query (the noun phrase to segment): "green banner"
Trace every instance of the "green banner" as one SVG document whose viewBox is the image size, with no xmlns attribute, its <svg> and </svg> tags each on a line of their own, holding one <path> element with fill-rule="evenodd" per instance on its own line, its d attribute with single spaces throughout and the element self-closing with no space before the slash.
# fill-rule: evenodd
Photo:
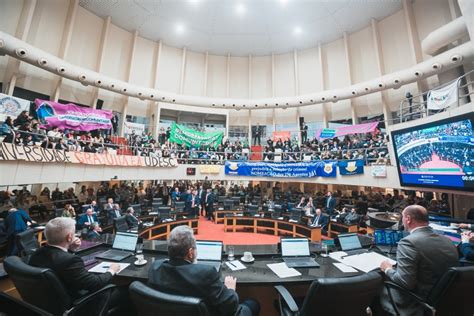
<svg viewBox="0 0 474 316">
<path fill-rule="evenodd" d="M 203 145 L 206 147 L 212 147 L 216 148 L 222 143 L 222 139 L 225 133 L 221 132 L 217 132 L 203 133 L 186 127 L 182 125 L 177 124 L 173 122 L 171 129 L 170 136 L 170 141 L 179 144 L 184 144 L 189 147 L 199 147 Z"/>
</svg>

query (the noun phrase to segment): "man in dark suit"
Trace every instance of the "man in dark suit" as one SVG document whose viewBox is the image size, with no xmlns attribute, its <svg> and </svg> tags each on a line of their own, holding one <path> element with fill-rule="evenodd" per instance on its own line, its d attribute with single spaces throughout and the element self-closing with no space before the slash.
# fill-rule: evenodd
<svg viewBox="0 0 474 316">
<path fill-rule="evenodd" d="M 192 229 L 187 226 L 178 226 L 171 231 L 168 241 L 168 248 L 169 260 L 161 260 L 155 261 L 149 271 L 149 285 L 157 290 L 171 294 L 202 298 L 210 311 L 211 315 L 258 315 L 259 311 L 259 304 L 253 300 L 246 300 L 239 305 L 239 300 L 236 290 L 236 279 L 231 276 L 227 276 L 222 284 L 220 280 L 219 274 L 214 267 L 200 264 L 195 264 L 197 254 L 196 249 L 196 244 Z"/>
<path fill-rule="evenodd" d="M 113 207 L 111 208 L 107 208 L 107 215 L 108 223 L 111 224 L 113 223 L 113 219 L 115 219 L 121 217 L 122 215 L 119 204 L 113 204 Z"/>
<path fill-rule="evenodd" d="M 15 241 L 15 236 L 19 233 L 26 231 L 28 229 L 28 225 L 32 223 L 37 223 L 32 220 L 24 210 L 15 208 L 13 208 L 8 211 L 8 215 L 5 220 L 5 225 L 8 243 L 8 248 L 7 255 L 16 255 L 18 251 Z"/>
<path fill-rule="evenodd" d="M 333 215 L 334 209 L 336 206 L 336 199 L 332 196 L 332 192 L 328 191 L 330 192 L 327 192 L 326 207 L 326 212 L 331 216 Z"/>
<path fill-rule="evenodd" d="M 474 233 L 472 232 L 464 232 L 466 233 L 462 233 L 461 238 L 462 236 L 462 241 L 459 247 L 461 253 L 466 260 L 474 261 L 474 244 L 470 243 L 470 240 L 474 238 Z"/>
<path fill-rule="evenodd" d="M 30 265 L 38 267 L 49 268 L 53 270 L 58 276 L 65 286 L 71 297 L 78 298 L 89 292 L 95 291 L 110 283 L 114 274 L 118 272 L 120 268 L 118 264 L 111 264 L 109 269 L 106 273 L 100 274 L 89 273 L 85 268 L 83 260 L 78 256 L 68 252 L 68 250 L 74 250 L 79 248 L 80 244 L 80 239 L 75 237 L 75 221 L 69 218 L 57 217 L 48 222 L 44 230 L 48 243 L 48 245 L 37 250 L 32 256 L 29 262 Z"/>
<path fill-rule="evenodd" d="M 208 188 L 206 194 L 204 198 L 204 202 L 206 213 L 207 219 L 211 221 L 214 210 L 215 195 L 213 193 L 211 188 Z"/>
<path fill-rule="evenodd" d="M 86 240 L 90 241 L 94 241 L 100 239 L 102 230 L 98 223 L 92 223 L 90 229 L 87 233 L 85 237 Z"/>
<path fill-rule="evenodd" d="M 88 208 L 90 209 L 87 209 L 86 213 L 81 216 L 78 221 L 78 224 L 80 228 L 89 228 L 91 224 L 95 222 L 98 223 L 98 220 L 96 214 L 94 214 L 92 208 Z"/>
<path fill-rule="evenodd" d="M 205 189 L 204 190 L 202 185 L 199 185 L 199 188 L 197 192 L 197 196 L 199 197 L 200 203 L 200 216 L 204 216 L 205 208 L 205 198 L 207 193 Z"/>
<path fill-rule="evenodd" d="M 315 212 L 315 215 L 311 222 L 310 226 L 315 227 L 321 227 L 321 230 L 323 234 L 327 234 L 327 227 L 329 223 L 329 216 L 323 214 L 320 208 L 317 208 Z"/>
<path fill-rule="evenodd" d="M 432 288 L 445 272 L 451 267 L 458 265 L 458 254 L 456 249 L 449 239 L 436 233 L 428 226 L 429 222 L 427 210 L 423 207 L 418 205 L 410 205 L 403 210 L 402 215 L 402 219 L 404 227 L 410 234 L 398 242 L 396 262 L 398 263 L 396 267 L 387 261 L 382 262 L 380 268 L 386 275 L 389 280 L 411 291 L 423 299 L 425 299 Z M 400 315 L 423 315 L 423 310 L 419 304 L 408 296 L 394 289 L 390 290 Z M 394 309 L 390 302 L 386 288 L 382 293 L 380 303 L 385 310 L 395 315 Z"/>
<path fill-rule="evenodd" d="M 126 214 L 125 219 L 129 228 L 130 229 L 134 228 L 138 228 L 138 227 L 141 222 L 134 214 L 134 210 L 133 207 L 129 207 L 126 212 Z"/>
</svg>

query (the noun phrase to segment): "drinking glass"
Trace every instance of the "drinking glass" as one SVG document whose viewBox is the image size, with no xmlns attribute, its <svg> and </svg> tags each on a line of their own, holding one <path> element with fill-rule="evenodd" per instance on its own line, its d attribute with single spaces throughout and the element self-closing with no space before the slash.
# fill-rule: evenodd
<svg viewBox="0 0 474 316">
<path fill-rule="evenodd" d="M 323 257 L 327 257 L 328 255 L 328 245 L 324 243 L 323 243 L 321 247 L 321 254 Z"/>
<path fill-rule="evenodd" d="M 234 256 L 235 252 L 234 246 L 228 246 L 227 248 L 228 260 L 230 261 L 234 260 Z"/>
</svg>

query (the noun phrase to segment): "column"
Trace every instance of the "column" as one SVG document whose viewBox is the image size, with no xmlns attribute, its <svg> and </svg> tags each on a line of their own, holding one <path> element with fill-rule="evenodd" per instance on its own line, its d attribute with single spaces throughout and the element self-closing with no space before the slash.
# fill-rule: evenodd
<svg viewBox="0 0 474 316">
<path fill-rule="evenodd" d="M 248 133 L 249 137 L 248 138 L 249 148 L 251 148 L 253 139 L 252 138 L 252 126 L 251 115 L 251 111 L 249 108 L 248 113 Z"/>
<path fill-rule="evenodd" d="M 179 87 L 180 94 L 183 94 L 184 88 L 185 75 L 186 61 L 187 48 L 185 47 L 183 48 L 182 57 L 181 71 L 180 80 L 180 89 Z"/>
<path fill-rule="evenodd" d="M 348 36 L 347 32 L 343 32 L 343 37 L 345 54 L 345 58 L 349 79 L 349 85 L 352 85 L 353 83 L 352 73 L 351 68 L 350 53 L 350 49 L 348 40 Z M 349 99 L 351 110 L 352 125 L 354 125 L 358 124 L 358 119 L 355 106 L 354 97 Z"/>
<path fill-rule="evenodd" d="M 34 12 L 37 4 L 37 0 L 25 0 L 23 6 L 20 16 L 18 24 L 16 28 L 15 37 L 25 42 L 29 33 Z M 14 89 L 15 87 L 20 66 L 20 60 L 12 57 L 8 57 L 8 61 L 3 79 L 4 93 L 9 95 L 13 95 Z"/>
<path fill-rule="evenodd" d="M 324 71 L 324 61 L 323 56 L 322 47 L 321 43 L 318 43 L 319 62 L 321 71 L 319 75 L 320 75 L 321 87 L 321 91 L 325 90 Z M 322 107 L 323 121 L 323 125 L 326 129 L 328 126 L 329 119 L 328 117 L 327 104 L 323 102 Z"/>
<path fill-rule="evenodd" d="M 131 71 L 133 63 L 135 53 L 138 36 L 138 31 L 135 31 L 133 35 L 133 39 L 132 41 L 130 58 L 129 60 L 127 72 L 127 82 L 130 82 L 131 78 Z M 124 102 L 122 112 L 122 121 L 120 135 L 122 137 L 124 137 L 125 124 L 128 111 L 128 102 L 130 97 L 128 96 L 124 96 Z"/>
<path fill-rule="evenodd" d="M 205 57 L 205 62 L 204 79 L 203 96 L 207 96 L 207 89 L 208 77 L 209 55 L 207 51 L 206 50 Z"/>
<path fill-rule="evenodd" d="M 109 15 L 108 17 L 104 19 L 103 27 L 102 28 L 101 39 L 99 48 L 97 62 L 95 70 L 99 73 L 103 72 L 102 71 L 102 67 L 104 59 L 106 46 L 106 41 L 107 43 L 111 22 L 111 18 Z M 94 97 L 92 102 L 91 107 L 95 109 L 96 107 L 97 102 L 100 89 L 101 88 L 97 87 L 94 92 Z"/>
<path fill-rule="evenodd" d="M 227 54 L 226 69 L 226 96 L 228 99 L 230 92 L 230 55 L 231 57 L 230 53 Z"/>
</svg>

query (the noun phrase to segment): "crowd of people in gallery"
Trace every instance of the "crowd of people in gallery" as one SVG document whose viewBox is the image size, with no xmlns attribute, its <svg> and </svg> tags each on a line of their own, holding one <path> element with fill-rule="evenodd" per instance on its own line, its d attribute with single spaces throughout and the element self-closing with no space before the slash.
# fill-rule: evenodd
<svg viewBox="0 0 474 316">
<path fill-rule="evenodd" d="M 246 139 L 224 137 L 222 143 L 215 146 L 190 146 L 175 143 L 170 141 L 170 129 L 161 128 L 157 138 L 153 137 L 151 132 L 137 134 L 133 131 L 127 136 L 127 145 L 119 145 L 108 130 L 98 130 L 87 132 L 68 130 L 61 130 L 57 128 L 43 128 L 38 120 L 24 110 L 16 119 L 9 117 L 4 121 L 0 129 L 0 134 L 3 138 L 3 142 L 23 146 L 40 146 L 45 148 L 69 151 L 78 151 L 92 153 L 131 154 L 141 156 L 177 158 L 180 163 L 206 164 L 222 164 L 227 160 L 255 160 L 288 162 L 293 161 L 340 160 L 363 159 L 366 163 L 389 164 L 388 141 L 388 135 L 382 133 L 378 130 L 374 133 L 359 134 L 325 139 L 302 137 L 301 142 L 294 138 L 279 139 L 268 138 L 260 149 L 252 152 Z M 252 157 L 253 152 L 257 155 Z"/>
</svg>

